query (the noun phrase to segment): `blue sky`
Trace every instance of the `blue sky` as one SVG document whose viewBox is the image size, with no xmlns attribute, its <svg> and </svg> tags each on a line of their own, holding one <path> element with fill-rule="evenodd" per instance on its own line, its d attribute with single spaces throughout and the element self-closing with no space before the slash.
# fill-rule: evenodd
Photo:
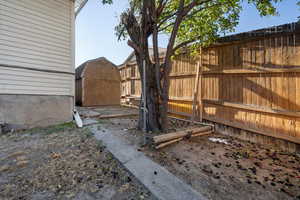
<svg viewBox="0 0 300 200">
<path fill-rule="evenodd" d="M 133 50 L 129 47 L 128 48 L 126 41 L 118 41 L 115 35 L 114 27 L 118 24 L 118 17 L 120 14 L 128 5 L 127 0 L 114 0 L 114 5 L 102 5 L 100 0 L 89 0 L 86 6 L 82 9 L 81 13 L 77 16 L 76 23 L 76 67 L 87 60 L 104 56 L 114 63 L 118 65 L 122 63 Z M 296 21 L 298 16 L 300 16 L 300 9 L 296 5 L 297 0 L 284 0 L 283 2 L 277 5 L 280 16 L 270 16 L 261 18 L 256 10 L 252 5 L 244 4 L 244 11 L 241 13 L 240 22 L 236 29 L 236 33 L 248 31 L 267 27 Z M 160 38 L 160 46 L 165 47 L 167 42 L 165 37 Z"/>
</svg>

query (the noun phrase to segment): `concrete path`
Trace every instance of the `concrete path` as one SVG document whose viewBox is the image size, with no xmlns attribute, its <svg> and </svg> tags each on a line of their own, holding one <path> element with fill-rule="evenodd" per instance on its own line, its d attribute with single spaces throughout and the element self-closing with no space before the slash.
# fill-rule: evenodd
<svg viewBox="0 0 300 200">
<path fill-rule="evenodd" d="M 176 177 L 164 168 L 159 165 L 151 160 L 147 157 L 141 152 L 137 151 L 133 146 L 128 144 L 121 138 L 111 134 L 110 130 L 105 129 L 105 132 L 99 131 L 95 127 L 91 127 L 91 130 L 95 135 L 97 139 L 102 141 L 109 151 L 113 154 L 115 158 L 119 160 L 128 171 L 132 174 L 156 197 L 161 200 L 205 200 L 207 199 L 188 185 Z"/>
</svg>

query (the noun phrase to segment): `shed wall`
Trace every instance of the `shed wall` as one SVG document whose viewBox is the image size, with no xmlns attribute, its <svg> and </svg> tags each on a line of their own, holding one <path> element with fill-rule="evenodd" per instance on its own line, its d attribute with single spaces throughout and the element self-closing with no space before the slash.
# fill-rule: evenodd
<svg viewBox="0 0 300 200">
<path fill-rule="evenodd" d="M 94 61 L 96 62 L 91 62 L 87 64 L 85 71 L 84 69 L 84 73 L 83 96 L 84 94 L 82 105 L 85 106 L 113 105 L 120 105 L 120 75 L 118 69 L 112 64 L 108 62 L 104 61 Z"/>
</svg>

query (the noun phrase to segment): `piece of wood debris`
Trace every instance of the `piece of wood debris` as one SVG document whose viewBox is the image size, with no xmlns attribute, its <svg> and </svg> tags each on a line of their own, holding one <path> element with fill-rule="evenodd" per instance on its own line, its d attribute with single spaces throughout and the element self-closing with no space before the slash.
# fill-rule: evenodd
<svg viewBox="0 0 300 200">
<path fill-rule="evenodd" d="M 182 138 L 177 138 L 179 139 L 175 139 L 164 143 L 162 143 L 155 147 L 157 149 L 159 149 L 165 147 L 169 145 L 180 141 L 184 139 Z"/>
<path fill-rule="evenodd" d="M 169 141 L 175 139 L 182 138 L 187 136 L 191 136 L 195 134 L 204 132 L 211 131 L 212 129 L 212 127 L 208 126 L 202 126 L 204 127 L 195 128 L 182 131 L 175 132 L 153 137 L 153 142 L 156 144 Z"/>
<path fill-rule="evenodd" d="M 127 117 L 136 116 L 139 114 L 137 113 L 130 113 L 128 114 L 121 114 L 105 115 L 96 115 L 89 118 L 93 118 L 104 119 L 114 118 L 118 118 Z"/>
<path fill-rule="evenodd" d="M 196 134 L 191 135 L 192 138 L 195 137 L 201 136 L 208 135 L 214 132 L 212 131 L 205 131 L 207 132 L 203 132 Z"/>
</svg>

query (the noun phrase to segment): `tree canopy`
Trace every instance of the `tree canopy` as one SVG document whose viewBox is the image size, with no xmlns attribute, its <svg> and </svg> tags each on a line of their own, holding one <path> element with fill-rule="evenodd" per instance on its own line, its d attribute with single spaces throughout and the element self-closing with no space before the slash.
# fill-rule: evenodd
<svg viewBox="0 0 300 200">
<path fill-rule="evenodd" d="M 211 43 L 222 34 L 233 32 L 239 21 L 239 17 L 242 10 L 242 3 L 251 4 L 255 6 L 261 16 L 272 15 L 277 15 L 275 4 L 283 0 L 183 0 L 185 1 L 177 0 L 149 0 L 155 2 L 156 16 L 151 16 L 156 19 L 152 21 L 158 26 L 158 32 L 171 35 L 178 16 L 180 7 L 183 6 L 182 18 L 176 34 L 174 49 L 176 50 L 184 45 L 193 44 L 191 47 L 197 47 L 199 44 L 204 45 Z M 128 12 L 134 12 L 136 19 L 141 20 L 141 16 L 143 0 L 129 0 L 130 4 L 130 7 L 122 13 L 121 18 Z M 125 39 L 129 35 L 121 19 L 120 23 L 116 28 L 116 33 L 120 39 Z M 153 31 L 154 30 L 149 30 L 149 38 Z"/>
<path fill-rule="evenodd" d="M 213 42 L 222 34 L 234 31 L 239 21 L 239 17 L 244 5 L 251 4 L 255 6 L 261 16 L 272 15 L 277 15 L 275 4 L 283 0 L 129 0 L 129 7 L 120 15 L 120 23 L 116 27 L 116 33 L 119 39 L 128 39 L 128 45 L 134 49 L 137 63 L 141 78 L 143 90 L 141 98 L 141 105 L 144 109 L 140 109 L 140 113 L 139 128 L 152 131 L 162 130 L 166 130 L 168 124 L 167 120 L 169 93 L 169 76 L 172 65 L 172 56 L 183 47 L 189 47 L 190 52 L 197 52 L 200 46 L 207 45 Z M 160 60 L 160 54 L 158 46 L 159 34 L 167 34 L 169 38 L 164 60 Z M 153 56 L 149 54 L 149 46 L 152 46 Z M 143 118 L 143 110 L 148 112 Z M 142 127 L 142 121 L 146 122 Z M 111 1 L 106 0 L 108 4 Z"/>
</svg>

